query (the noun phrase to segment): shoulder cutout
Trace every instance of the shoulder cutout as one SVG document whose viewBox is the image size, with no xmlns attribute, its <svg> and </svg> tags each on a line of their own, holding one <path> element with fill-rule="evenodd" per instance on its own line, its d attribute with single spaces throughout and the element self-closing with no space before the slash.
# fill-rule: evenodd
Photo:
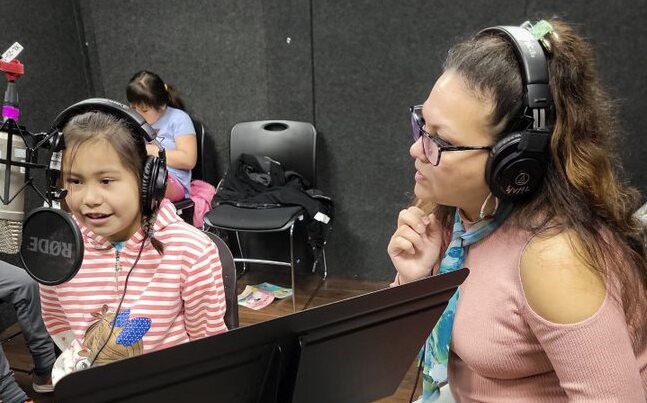
<svg viewBox="0 0 647 403">
<path fill-rule="evenodd" d="M 606 292 L 605 283 L 599 274 L 591 269 L 582 259 L 575 250 L 579 238 L 567 233 L 561 233 L 556 235 L 533 238 L 523 253 L 520 268 L 521 281 L 526 299 L 531 309 L 541 317 L 553 323 L 570 324 L 582 321 L 594 315 L 598 310 L 604 301 Z"/>
</svg>

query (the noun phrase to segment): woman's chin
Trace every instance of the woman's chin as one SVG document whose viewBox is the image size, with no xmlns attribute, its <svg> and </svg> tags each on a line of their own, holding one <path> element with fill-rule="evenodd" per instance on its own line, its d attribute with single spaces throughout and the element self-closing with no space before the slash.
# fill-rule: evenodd
<svg viewBox="0 0 647 403">
<path fill-rule="evenodd" d="M 417 199 L 427 202 L 433 202 L 435 199 L 433 192 L 417 183 L 416 184 L 414 188 L 414 193 Z"/>
</svg>

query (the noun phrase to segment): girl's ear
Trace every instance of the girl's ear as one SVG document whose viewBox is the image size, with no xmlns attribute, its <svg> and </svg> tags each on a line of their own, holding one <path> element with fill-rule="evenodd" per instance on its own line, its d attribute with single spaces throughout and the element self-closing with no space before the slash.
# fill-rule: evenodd
<svg viewBox="0 0 647 403">
<path fill-rule="evenodd" d="M 58 177 L 56 185 L 58 189 L 62 189 L 66 192 L 66 196 L 60 200 L 60 205 L 63 210 L 69 213 L 70 211 L 69 207 L 67 204 L 67 197 L 69 197 L 69 191 L 66 186 L 67 182 L 67 177 L 69 174 L 70 170 L 65 168 L 66 167 L 63 161 L 65 161 L 64 155 L 61 162 L 61 169 L 59 177 Z"/>
<path fill-rule="evenodd" d="M 69 213 L 71 213 L 71 211 L 66 201 L 67 200 L 67 196 L 61 200 L 60 203 L 61 209 Z M 68 194 L 69 196 L 69 191 Z"/>
</svg>

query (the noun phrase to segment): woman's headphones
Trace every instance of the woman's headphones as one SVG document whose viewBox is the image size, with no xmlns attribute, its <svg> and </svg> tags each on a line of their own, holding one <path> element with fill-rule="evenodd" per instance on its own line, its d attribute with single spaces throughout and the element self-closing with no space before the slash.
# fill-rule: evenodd
<svg viewBox="0 0 647 403">
<path fill-rule="evenodd" d="M 486 167 L 486 180 L 493 195 L 501 200 L 514 201 L 530 196 L 540 188 L 547 170 L 549 145 L 553 126 L 554 110 L 550 88 L 547 58 L 539 41 L 525 27 L 505 26 L 496 26 L 483 29 L 478 35 L 497 33 L 512 43 L 521 69 L 523 92 L 521 114 L 512 132 L 507 133 L 491 150 Z"/>
<path fill-rule="evenodd" d="M 147 142 L 155 142 L 159 149 L 158 156 L 148 156 L 144 164 L 141 177 L 141 198 L 142 212 L 145 216 L 149 216 L 157 210 L 161 201 L 164 197 L 167 183 L 167 172 L 165 150 L 156 139 L 156 131 L 146 122 L 142 116 L 125 105 L 109 99 L 101 98 L 90 98 L 72 105 L 65 109 L 57 116 L 52 125 L 52 130 L 57 132 L 52 141 L 52 154 L 59 153 L 57 157 L 53 155 L 48 172 L 51 186 L 55 186 L 60 174 L 60 152 L 66 147 L 62 131 L 64 127 L 73 117 L 87 112 L 98 111 L 111 115 L 125 122 L 138 143 L 144 148 Z M 50 192 L 50 199 L 55 198 L 62 199 L 65 195 L 64 191 Z M 59 158 L 57 167 L 55 163 L 56 158 Z"/>
</svg>

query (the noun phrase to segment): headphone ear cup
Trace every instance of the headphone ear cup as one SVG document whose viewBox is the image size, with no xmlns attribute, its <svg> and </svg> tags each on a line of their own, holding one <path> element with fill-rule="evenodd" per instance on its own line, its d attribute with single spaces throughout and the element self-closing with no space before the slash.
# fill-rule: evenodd
<svg viewBox="0 0 647 403">
<path fill-rule="evenodd" d="M 498 142 L 492 149 L 486 165 L 486 180 L 493 195 L 502 200 L 513 201 L 521 199 L 534 193 L 541 185 L 546 168 L 545 162 L 540 154 L 526 152 L 520 148 L 520 144 L 527 133 L 523 132 L 517 132 L 508 135 Z"/>
<path fill-rule="evenodd" d="M 141 195 L 141 199 L 142 211 L 144 215 L 149 215 L 156 211 L 165 194 L 167 182 L 167 174 L 166 165 L 163 160 L 158 157 L 148 155 L 142 172 Z"/>
</svg>

